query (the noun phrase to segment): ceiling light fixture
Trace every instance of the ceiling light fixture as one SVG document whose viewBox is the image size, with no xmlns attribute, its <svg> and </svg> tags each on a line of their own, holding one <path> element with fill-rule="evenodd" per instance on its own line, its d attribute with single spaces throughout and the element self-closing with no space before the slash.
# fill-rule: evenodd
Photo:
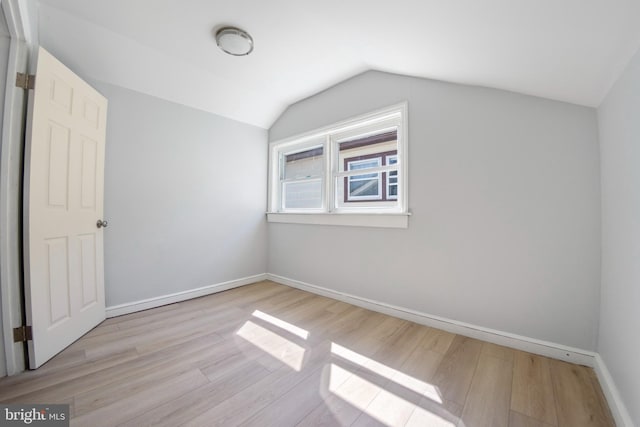
<svg viewBox="0 0 640 427">
<path fill-rule="evenodd" d="M 253 51 L 253 39 L 247 32 L 235 27 L 224 27 L 217 31 L 215 36 L 216 42 L 219 48 L 226 53 L 235 56 L 245 56 Z"/>
</svg>

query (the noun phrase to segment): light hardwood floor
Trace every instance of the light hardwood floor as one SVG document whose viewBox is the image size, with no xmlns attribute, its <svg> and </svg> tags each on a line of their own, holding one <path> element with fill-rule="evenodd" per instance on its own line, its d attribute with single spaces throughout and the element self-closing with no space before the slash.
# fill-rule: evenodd
<svg viewBox="0 0 640 427">
<path fill-rule="evenodd" d="M 70 403 L 73 426 L 238 426 L 432 426 L 501 427 L 571 426 L 580 427 L 614 425 L 594 372 L 590 369 L 441 331 L 266 281 L 213 295 L 107 320 L 38 370 L 0 380 L 0 401 L 4 403 Z"/>
</svg>

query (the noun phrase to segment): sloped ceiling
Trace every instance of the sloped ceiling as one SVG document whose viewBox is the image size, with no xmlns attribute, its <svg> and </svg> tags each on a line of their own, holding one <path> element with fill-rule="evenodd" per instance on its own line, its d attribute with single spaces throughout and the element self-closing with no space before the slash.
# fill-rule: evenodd
<svg viewBox="0 0 640 427">
<path fill-rule="evenodd" d="M 503 0 L 321 0 L 233 0 L 39 0 L 39 42 L 83 76 L 118 85 L 268 129 L 287 106 L 354 75 L 370 69 L 509 90 L 589 106 L 597 106 L 640 44 L 640 0 L 547 0 L 525 1 Z M 256 48 L 249 57 L 231 57 L 216 48 L 213 32 L 222 25 L 236 25 L 252 33 Z"/>
</svg>

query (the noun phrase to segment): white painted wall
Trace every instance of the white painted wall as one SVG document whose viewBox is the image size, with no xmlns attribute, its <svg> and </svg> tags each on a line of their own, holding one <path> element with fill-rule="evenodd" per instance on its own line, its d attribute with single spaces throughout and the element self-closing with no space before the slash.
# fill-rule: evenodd
<svg viewBox="0 0 640 427">
<path fill-rule="evenodd" d="M 634 423 L 640 426 L 640 341 L 637 337 L 640 324 L 640 121 L 640 55 L 639 51 L 598 109 L 598 117 L 601 151 L 602 193 L 602 285 L 598 350 L 609 370 Z"/>
<path fill-rule="evenodd" d="M 109 100 L 105 170 L 105 217 L 110 224 L 105 232 L 105 281 L 107 307 L 188 290 L 266 272 L 266 183 L 267 132 L 262 129 L 122 88 L 102 83 L 93 83 Z"/>
<path fill-rule="evenodd" d="M 408 230 L 280 224 L 269 223 L 269 272 L 327 288 L 472 324 L 588 350 L 595 350 L 598 319 L 600 267 L 600 186 L 596 110 L 497 90 L 465 86 L 369 71 L 290 107 L 270 129 L 270 140 L 276 140 L 406 100 L 409 106 L 409 203 L 412 214 Z"/>
</svg>

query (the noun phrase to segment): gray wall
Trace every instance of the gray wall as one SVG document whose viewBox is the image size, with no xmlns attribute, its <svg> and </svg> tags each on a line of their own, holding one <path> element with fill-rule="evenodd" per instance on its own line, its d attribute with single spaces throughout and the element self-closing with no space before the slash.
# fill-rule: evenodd
<svg viewBox="0 0 640 427">
<path fill-rule="evenodd" d="M 598 351 L 609 370 L 636 425 L 640 425 L 640 341 L 637 337 L 640 320 L 640 194 L 639 186 L 640 177 L 640 50 L 598 109 L 601 152 L 602 191 L 602 286 Z"/>
<path fill-rule="evenodd" d="M 105 281 L 107 306 L 160 296 L 266 272 L 266 224 L 265 220 L 267 135 L 265 130 L 118 87 L 102 83 L 93 83 L 109 100 L 105 170 L 105 218 L 110 222 L 105 234 Z"/>
<path fill-rule="evenodd" d="M 469 323 L 588 350 L 594 350 L 598 323 L 600 264 L 600 187 L 596 113 L 594 109 L 500 91 L 369 71 L 290 107 L 269 130 L 272 141 L 405 100 L 409 106 L 409 205 L 413 215 L 407 230 L 279 224 L 269 224 L 269 272 L 331 289 Z"/>
</svg>

